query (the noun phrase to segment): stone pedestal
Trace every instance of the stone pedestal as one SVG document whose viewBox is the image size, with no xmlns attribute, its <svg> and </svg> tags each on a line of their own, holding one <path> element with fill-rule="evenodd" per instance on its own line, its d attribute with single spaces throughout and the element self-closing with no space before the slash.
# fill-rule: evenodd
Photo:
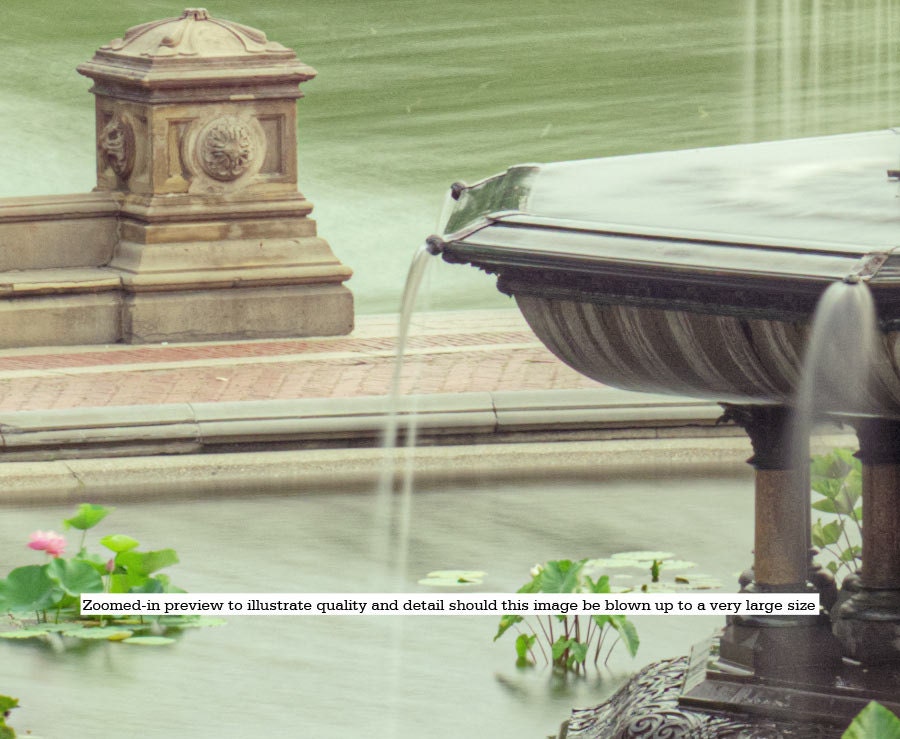
<svg viewBox="0 0 900 739">
<path fill-rule="evenodd" d="M 118 273 L 125 293 L 122 339 L 126 341 L 190 340 L 349 333 L 353 324 L 352 296 L 343 283 L 351 274 L 316 232 L 315 222 L 308 217 L 313 207 L 297 189 L 296 101 L 301 95 L 297 85 L 315 76 L 315 70 L 299 61 L 294 52 L 268 39 L 261 31 L 211 17 L 204 9 L 188 9 L 179 17 L 139 25 L 103 47 L 77 70 L 95 81 L 97 143 L 97 190 L 113 192 L 119 197 L 119 236 L 108 268 Z"/>
</svg>

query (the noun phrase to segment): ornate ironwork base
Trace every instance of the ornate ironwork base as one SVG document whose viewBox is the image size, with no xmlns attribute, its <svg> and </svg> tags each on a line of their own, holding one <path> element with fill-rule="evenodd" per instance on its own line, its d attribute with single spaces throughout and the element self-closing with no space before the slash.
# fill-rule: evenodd
<svg viewBox="0 0 900 739">
<path fill-rule="evenodd" d="M 595 708 L 574 710 L 567 726 L 560 735 L 560 739 L 643 739 L 839 739 L 843 729 L 826 725 L 774 719 L 743 713 L 727 713 L 720 711 L 709 711 L 678 705 L 690 659 L 683 657 L 655 663 L 642 670 L 607 702 Z"/>
</svg>

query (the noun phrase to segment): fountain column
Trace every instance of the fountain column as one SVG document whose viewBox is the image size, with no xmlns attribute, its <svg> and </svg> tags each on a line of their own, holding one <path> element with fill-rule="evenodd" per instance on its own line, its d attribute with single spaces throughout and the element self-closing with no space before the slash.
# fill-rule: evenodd
<svg viewBox="0 0 900 739">
<path fill-rule="evenodd" d="M 848 597 L 839 608 L 835 624 L 835 631 L 849 656 L 866 665 L 900 662 L 900 508 L 897 497 L 900 490 L 900 422 L 886 419 L 864 419 L 856 424 L 860 448 L 857 454 L 863 464 L 862 470 L 864 523 L 862 533 L 862 569 L 858 576 L 850 576 L 844 580 L 843 594 Z"/>
<path fill-rule="evenodd" d="M 752 570 L 741 577 L 742 592 L 783 593 L 819 592 L 826 607 L 834 603 L 835 595 L 833 578 L 813 565 L 810 543 L 810 492 L 807 454 L 795 453 L 790 442 L 791 410 L 784 406 L 768 405 L 725 405 L 725 418 L 741 425 L 750 438 L 754 453 L 748 461 L 755 469 L 755 516 L 754 561 Z M 811 616 L 739 616 L 730 618 L 720 644 L 720 654 L 723 660 L 740 665 L 758 674 L 779 674 L 836 663 L 841 659 L 838 646 L 830 632 L 830 623 L 826 615 Z"/>
</svg>

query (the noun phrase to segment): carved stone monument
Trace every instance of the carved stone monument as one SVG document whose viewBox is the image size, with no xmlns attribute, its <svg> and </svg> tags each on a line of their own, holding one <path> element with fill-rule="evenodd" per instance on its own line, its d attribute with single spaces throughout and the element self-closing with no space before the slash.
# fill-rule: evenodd
<svg viewBox="0 0 900 739">
<path fill-rule="evenodd" d="M 78 71 L 95 82 L 97 143 L 97 189 L 119 195 L 119 239 L 108 267 L 120 272 L 125 299 L 123 334 L 128 341 L 145 341 L 348 333 L 353 321 L 352 295 L 342 284 L 352 273 L 336 259 L 308 216 L 313 207 L 297 189 L 296 100 L 302 96 L 297 86 L 317 74 L 291 51 L 253 28 L 211 17 L 205 9 L 188 9 L 179 17 L 139 25 L 98 50 Z"/>
<path fill-rule="evenodd" d="M 302 96 L 297 86 L 317 74 L 289 49 L 268 40 L 262 31 L 211 17 L 204 9 L 188 9 L 179 17 L 139 25 L 102 47 L 78 71 L 92 79 L 96 101 L 97 188 L 91 193 L 0 199 L 0 347 L 124 342 L 128 343 L 347 334 L 353 327 L 353 298 L 343 283 L 352 275 L 316 232 L 311 203 L 297 190 L 296 100 Z"/>
</svg>

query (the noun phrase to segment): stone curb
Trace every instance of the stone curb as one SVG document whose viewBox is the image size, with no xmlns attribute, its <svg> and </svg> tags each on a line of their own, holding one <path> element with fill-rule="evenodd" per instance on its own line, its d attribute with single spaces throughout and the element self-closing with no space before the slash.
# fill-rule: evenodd
<svg viewBox="0 0 900 739">
<path fill-rule="evenodd" d="M 741 478 L 752 488 L 753 471 L 745 461 L 752 452 L 748 438 L 735 436 L 712 438 L 655 438 L 620 440 L 562 441 L 420 447 L 412 450 L 356 449 L 324 449 L 142 457 L 104 458 L 11 463 L 0 466 L 0 505 L 67 505 L 85 502 L 119 502 L 173 499 L 194 499 L 273 494 L 333 494 L 378 491 L 380 482 L 392 474 L 396 490 L 407 467 L 415 468 L 415 491 L 427 494 L 427 488 L 448 485 L 476 485 L 510 481 L 547 482 L 550 487 L 562 481 L 584 480 L 600 484 L 605 480 L 624 479 L 659 480 L 663 482 L 678 476 Z M 839 435 L 817 438 L 813 449 L 819 453 L 836 446 L 852 446 L 856 437 Z"/>
<path fill-rule="evenodd" d="M 45 460 L 94 457 L 131 456 L 333 446 L 372 446 L 380 441 L 392 406 L 389 397 L 371 397 L 190 403 L 0 413 L 0 461 Z M 714 403 L 676 397 L 631 393 L 606 387 L 586 390 L 480 392 L 407 396 L 397 401 L 398 426 L 402 436 L 414 417 L 417 436 L 421 443 L 464 440 L 470 443 L 525 434 L 535 438 L 574 432 L 591 433 L 593 438 L 651 438 L 676 435 L 730 435 L 742 433 L 731 426 L 715 427 L 722 410 Z"/>
<path fill-rule="evenodd" d="M 524 480 L 531 482 L 587 479 L 593 481 L 631 477 L 649 478 L 694 475 L 745 476 L 752 485 L 751 469 L 743 462 L 751 452 L 748 440 L 734 437 L 711 439 L 659 439 L 459 445 L 389 451 L 379 448 L 353 449 L 322 449 L 142 457 L 101 458 L 9 463 L 0 466 L 0 505 L 66 505 L 84 502 L 120 502 L 171 499 L 195 499 L 268 494 L 339 494 L 343 492 L 376 492 L 386 475 L 392 475 L 397 487 L 413 455 L 416 490 L 448 484 L 470 485 L 495 481 Z"/>
</svg>

